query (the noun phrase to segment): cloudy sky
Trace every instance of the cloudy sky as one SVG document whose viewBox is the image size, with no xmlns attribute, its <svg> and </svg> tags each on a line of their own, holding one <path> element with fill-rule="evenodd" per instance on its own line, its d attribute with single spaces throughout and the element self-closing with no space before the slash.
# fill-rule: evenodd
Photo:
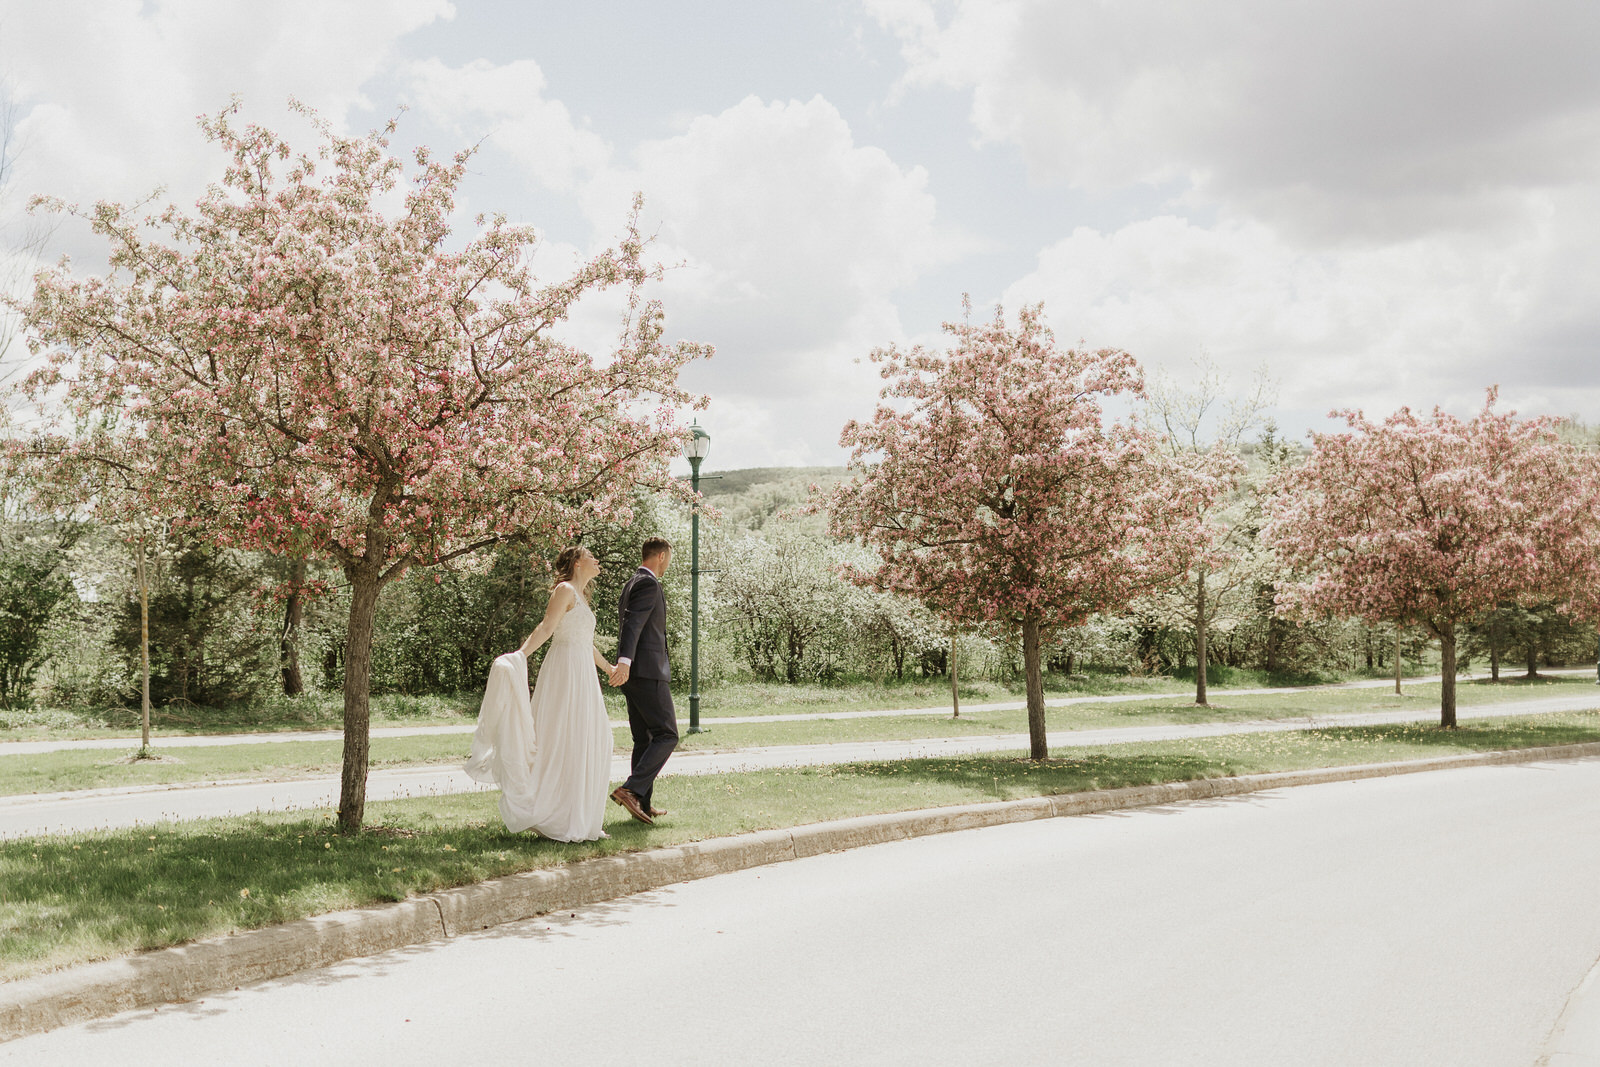
<svg viewBox="0 0 1600 1067">
<path fill-rule="evenodd" d="M 1263 365 L 1277 384 L 1276 420 L 1295 433 L 1324 426 L 1331 407 L 1472 409 L 1496 382 L 1507 407 L 1600 420 L 1600 5 L 1590 0 L 1171 0 L 811 0 L 793 3 L 497 0 L 0 0 L 0 70 L 22 152 L 0 197 L 0 224 L 16 243 L 19 204 L 40 191 L 79 201 L 139 199 L 157 188 L 186 203 L 221 172 L 194 121 L 240 95 L 247 118 L 301 133 L 285 106 L 295 96 L 347 132 L 367 131 L 404 109 L 398 141 L 448 150 L 479 143 L 462 215 L 494 210 L 542 229 L 551 274 L 614 240 L 639 189 L 661 260 L 680 264 L 662 286 L 672 332 L 717 346 L 685 381 L 711 397 L 712 467 L 839 462 L 838 432 L 845 419 L 870 412 L 878 381 L 863 357 L 875 346 L 937 340 L 939 322 L 958 317 L 963 292 L 979 307 L 1041 301 L 1061 340 L 1128 348 L 1147 366 L 1182 378 L 1203 351 L 1242 389 Z M 62 226 L 48 252 L 92 266 L 98 246 L 82 232 Z M 571 327 L 603 344 L 601 307 Z"/>
</svg>

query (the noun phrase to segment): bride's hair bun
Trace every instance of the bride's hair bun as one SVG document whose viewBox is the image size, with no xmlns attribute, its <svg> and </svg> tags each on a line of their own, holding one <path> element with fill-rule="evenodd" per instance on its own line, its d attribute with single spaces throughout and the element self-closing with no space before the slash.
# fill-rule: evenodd
<svg viewBox="0 0 1600 1067">
<path fill-rule="evenodd" d="M 580 545 L 566 547 L 557 557 L 554 566 L 555 586 L 574 579 L 577 562 L 585 551 L 584 547 Z"/>
</svg>

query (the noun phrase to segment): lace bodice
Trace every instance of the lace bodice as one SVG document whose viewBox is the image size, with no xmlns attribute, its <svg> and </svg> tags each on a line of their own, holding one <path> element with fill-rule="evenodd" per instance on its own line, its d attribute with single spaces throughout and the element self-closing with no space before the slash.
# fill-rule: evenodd
<svg viewBox="0 0 1600 1067">
<path fill-rule="evenodd" d="M 556 627 L 551 638 L 552 645 L 578 644 L 585 646 L 592 646 L 595 632 L 596 620 L 594 613 L 582 595 L 577 595 L 573 607 L 567 611 Z"/>
</svg>

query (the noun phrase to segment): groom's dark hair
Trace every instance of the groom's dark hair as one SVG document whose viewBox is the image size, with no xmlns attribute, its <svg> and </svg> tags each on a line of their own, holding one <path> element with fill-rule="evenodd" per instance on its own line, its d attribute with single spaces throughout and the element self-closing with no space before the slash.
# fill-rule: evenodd
<svg viewBox="0 0 1600 1067">
<path fill-rule="evenodd" d="M 658 537 L 650 537 L 643 542 L 641 550 L 641 561 L 647 561 L 663 553 L 670 551 L 672 546 L 666 539 Z"/>
</svg>

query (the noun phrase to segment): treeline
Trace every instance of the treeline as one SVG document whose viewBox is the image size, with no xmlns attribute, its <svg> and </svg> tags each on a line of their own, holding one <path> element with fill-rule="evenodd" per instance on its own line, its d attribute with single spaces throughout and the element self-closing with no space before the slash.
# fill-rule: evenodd
<svg viewBox="0 0 1600 1067">
<path fill-rule="evenodd" d="M 841 576 L 842 567 L 870 565 L 863 549 L 828 537 L 825 516 L 805 510 L 813 485 L 825 489 L 846 477 L 843 468 L 770 468 L 727 472 L 701 483 L 711 512 L 702 523 L 701 687 L 743 680 L 825 684 L 946 677 L 954 654 L 961 677 L 1015 682 L 1023 671 L 1017 635 L 993 630 L 952 628 L 913 599 L 863 588 Z M 336 572 L 281 557 L 217 547 L 171 533 L 147 540 L 152 703 L 161 706 L 216 707 L 306 690 L 337 693 L 342 685 L 347 595 Z M 0 523 L 0 705 L 136 706 L 140 675 L 140 614 L 133 542 L 126 531 L 89 522 L 30 522 L 12 513 Z M 543 616 L 557 544 L 507 543 L 463 561 L 396 582 L 379 599 L 372 668 L 373 691 L 421 695 L 469 692 L 481 688 L 493 657 L 515 647 Z M 1255 670 L 1291 679 L 1393 670 L 1396 630 L 1344 618 L 1294 623 L 1275 611 L 1272 563 L 1258 550 L 1255 495 L 1272 469 L 1298 456 L 1270 430 L 1242 448 L 1251 472 L 1234 503 L 1235 568 L 1208 576 L 1208 664 Z M 1144 597 L 1122 614 L 1097 616 L 1060 636 L 1047 651 L 1049 668 L 1061 673 L 1189 674 L 1195 666 L 1196 632 L 1182 597 Z M 683 506 L 641 497 L 633 523 L 591 528 L 583 536 L 605 568 L 594 595 L 602 642 L 615 637 L 615 598 L 647 536 L 667 536 L 679 549 L 667 577 L 677 683 L 687 687 L 690 565 L 688 512 Z M 1593 660 L 1595 632 L 1548 606 L 1505 606 L 1471 626 L 1462 645 L 1467 666 L 1524 670 Z M 1414 630 L 1399 633 L 1400 653 L 1413 667 L 1428 658 L 1425 636 Z"/>
</svg>

